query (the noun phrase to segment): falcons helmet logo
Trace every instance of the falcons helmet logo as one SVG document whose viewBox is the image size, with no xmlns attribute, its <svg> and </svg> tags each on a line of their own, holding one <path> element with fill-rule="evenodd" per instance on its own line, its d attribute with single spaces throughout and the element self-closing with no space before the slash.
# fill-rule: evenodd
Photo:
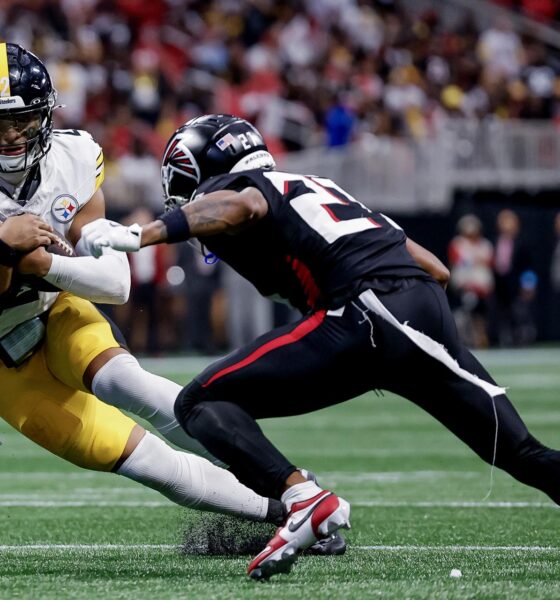
<svg viewBox="0 0 560 600">
<path fill-rule="evenodd" d="M 200 169 L 198 163 L 189 149 L 186 145 L 182 143 L 180 136 L 176 136 L 169 144 L 165 151 L 162 163 L 162 175 L 164 190 L 176 174 L 193 179 L 196 186 L 200 181 Z"/>
</svg>

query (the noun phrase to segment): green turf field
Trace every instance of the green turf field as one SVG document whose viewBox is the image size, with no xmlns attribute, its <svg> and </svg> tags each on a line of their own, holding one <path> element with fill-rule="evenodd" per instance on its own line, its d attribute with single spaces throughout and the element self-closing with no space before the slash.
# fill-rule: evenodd
<svg viewBox="0 0 560 600">
<path fill-rule="evenodd" d="M 302 557 L 290 576 L 281 576 L 264 585 L 248 581 L 244 574 L 248 557 L 185 557 L 176 548 L 183 540 L 183 529 L 199 522 L 191 512 L 176 508 L 156 493 L 115 475 L 90 473 L 71 467 L 30 443 L 0 423 L 0 598 L 155 598 L 159 599 L 316 598 L 503 598 L 560 599 L 560 514 L 545 496 L 496 472 L 492 495 L 486 500 L 491 470 L 427 415 L 398 397 L 368 395 L 349 403 L 302 418 L 265 422 L 265 430 L 297 464 L 316 470 L 324 486 L 331 486 L 352 502 L 352 531 L 348 533 L 350 548 L 343 558 Z M 560 350 L 483 353 L 481 357 L 501 384 L 510 386 L 510 395 L 536 436 L 549 445 L 560 446 Z M 146 362 L 153 369 L 182 383 L 188 380 L 180 365 L 192 371 L 199 365 L 175 360 Z M 448 577 L 452 568 L 462 570 L 462 579 Z"/>
</svg>

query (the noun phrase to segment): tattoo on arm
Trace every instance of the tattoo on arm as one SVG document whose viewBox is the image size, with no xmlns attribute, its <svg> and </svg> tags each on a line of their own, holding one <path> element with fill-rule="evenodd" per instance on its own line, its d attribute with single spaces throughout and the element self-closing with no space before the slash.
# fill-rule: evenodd
<svg viewBox="0 0 560 600">
<path fill-rule="evenodd" d="M 222 233 L 235 234 L 265 216 L 268 210 L 268 205 L 263 195 L 254 188 L 247 188 L 240 192 L 228 190 L 222 190 L 210 193 L 202 198 L 186 205 L 181 208 L 188 222 L 191 237 L 202 237 L 216 235 Z M 142 246 L 167 241 L 167 229 L 163 221 L 157 220 L 142 227 Z"/>
<path fill-rule="evenodd" d="M 209 201 L 204 200 L 187 205 L 184 209 L 190 228 L 193 237 L 212 235 L 225 232 L 234 232 L 240 228 L 250 220 L 251 216 L 245 208 L 236 199 L 226 198 Z"/>
</svg>

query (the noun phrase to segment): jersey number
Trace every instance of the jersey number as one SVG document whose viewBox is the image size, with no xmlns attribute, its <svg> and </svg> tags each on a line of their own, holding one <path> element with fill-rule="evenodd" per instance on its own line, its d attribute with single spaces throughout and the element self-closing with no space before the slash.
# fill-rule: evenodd
<svg viewBox="0 0 560 600">
<path fill-rule="evenodd" d="M 59 129 L 61 130 L 55 130 L 54 133 L 56 135 L 66 135 L 77 136 L 81 136 L 81 134 L 79 130 L 75 129 L 63 129 L 65 130 Z"/>
<path fill-rule="evenodd" d="M 363 212 L 368 210 L 365 206 L 356 200 L 335 184 L 331 180 L 313 177 L 303 177 L 302 180 L 307 188 L 313 191 L 296 197 L 290 201 L 292 207 L 306 223 L 323 237 L 327 242 L 332 243 L 343 236 L 367 230 L 381 228 L 379 224 L 370 217 L 363 216 Z M 336 211 L 336 205 L 346 205 L 350 210 Z"/>
</svg>

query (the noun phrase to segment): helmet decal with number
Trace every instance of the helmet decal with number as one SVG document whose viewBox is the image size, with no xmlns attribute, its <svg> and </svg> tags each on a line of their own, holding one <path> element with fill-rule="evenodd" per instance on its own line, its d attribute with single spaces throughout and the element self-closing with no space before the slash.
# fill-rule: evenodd
<svg viewBox="0 0 560 600">
<path fill-rule="evenodd" d="M 176 131 L 170 139 L 165 150 L 162 163 L 162 181 L 165 198 L 178 196 L 190 201 L 199 185 L 212 176 L 252 169 L 275 169 L 275 163 L 262 136 L 254 126 L 242 118 L 230 115 L 219 115 L 213 114 L 191 119 Z"/>
</svg>

